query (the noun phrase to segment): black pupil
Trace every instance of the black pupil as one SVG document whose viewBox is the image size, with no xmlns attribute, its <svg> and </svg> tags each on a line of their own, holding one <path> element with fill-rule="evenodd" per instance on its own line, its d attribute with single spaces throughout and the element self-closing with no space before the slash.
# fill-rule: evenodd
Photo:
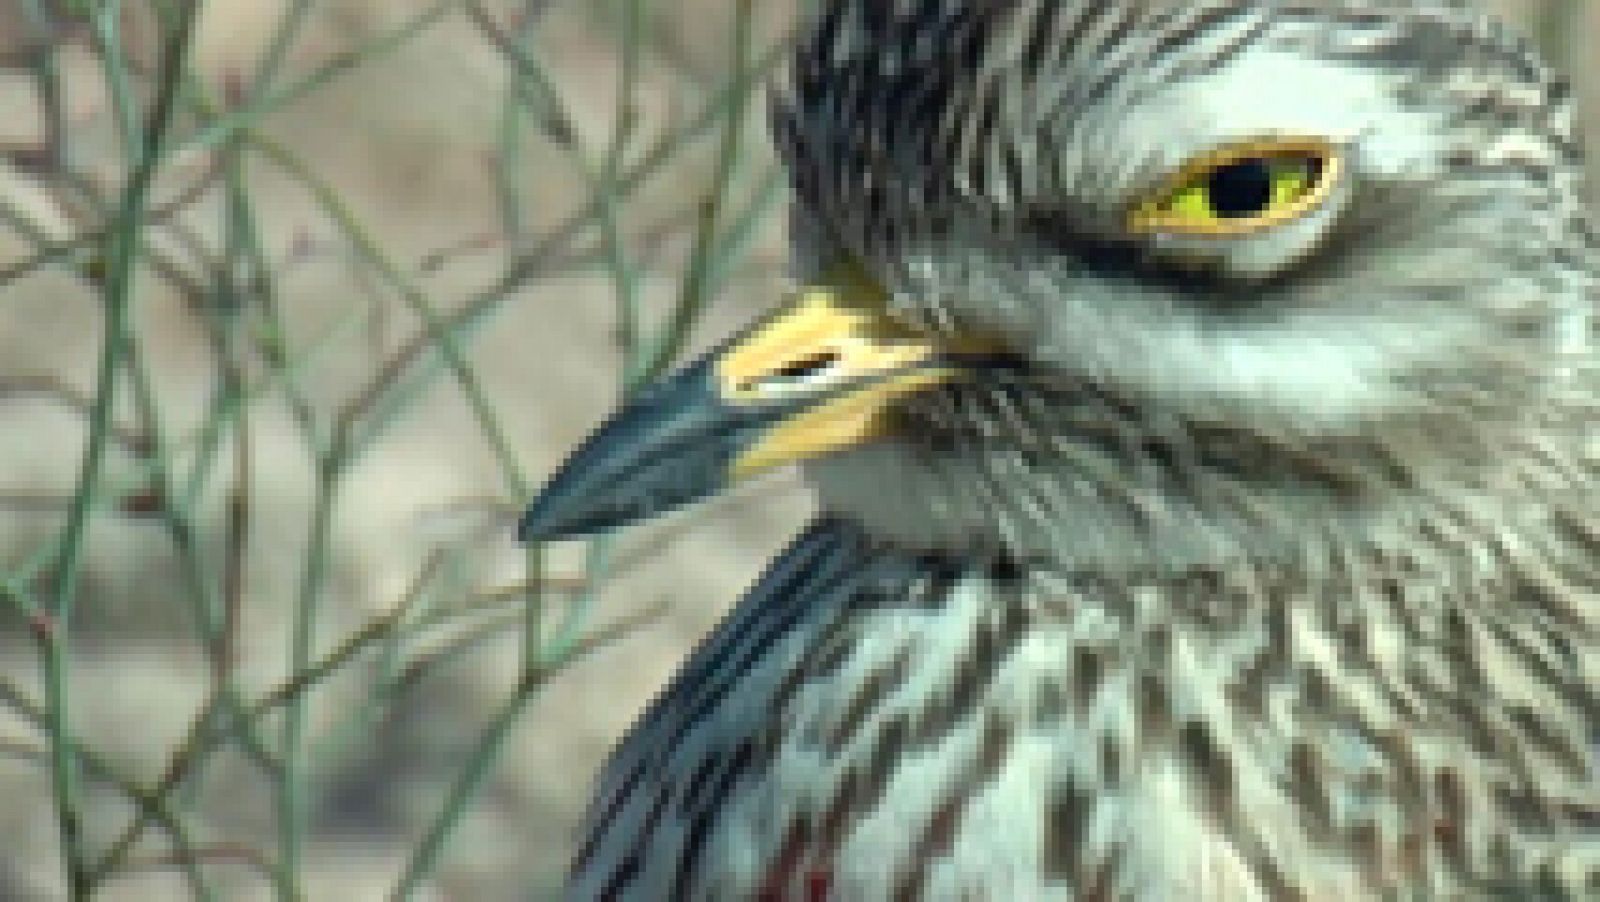
<svg viewBox="0 0 1600 902">
<path fill-rule="evenodd" d="M 1211 204 L 1217 215 L 1224 218 L 1236 218 L 1257 215 L 1270 208 L 1273 192 L 1272 169 L 1265 159 L 1245 159 L 1219 167 L 1211 172 L 1208 178 L 1207 189 Z"/>
</svg>

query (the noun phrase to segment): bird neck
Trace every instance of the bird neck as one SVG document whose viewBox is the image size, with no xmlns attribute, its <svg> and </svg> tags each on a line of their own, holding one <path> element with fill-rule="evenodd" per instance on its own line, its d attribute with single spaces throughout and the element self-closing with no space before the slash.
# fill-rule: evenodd
<svg viewBox="0 0 1600 902">
<path fill-rule="evenodd" d="M 1355 856 L 1378 869 L 1408 867 L 1401 842 L 1439 843 L 1474 873 L 1493 872 L 1494 862 L 1479 859 L 1530 801 L 1494 794 L 1495 779 L 1536 768 L 1535 810 L 1554 810 L 1589 791 L 1584 688 L 1548 673 L 1570 673 L 1597 614 L 1582 608 L 1594 577 L 1509 544 L 1482 562 L 1451 550 L 1452 536 L 1437 535 L 1429 557 L 1369 555 L 1327 561 L 1321 569 L 1215 569 L 1128 578 L 989 557 L 916 554 L 883 546 L 846 519 L 823 520 L 784 555 L 702 647 L 611 762 L 578 870 L 589 874 L 657 828 L 666 807 L 632 797 L 668 785 L 683 812 L 723 810 L 705 847 L 756 850 L 775 867 L 744 888 L 795 883 L 813 867 L 852 897 L 877 897 L 875 880 L 917 879 L 918 843 L 937 835 L 972 862 L 1005 861 L 1022 894 L 1044 896 L 1053 879 L 1087 884 L 1106 867 L 1151 889 L 1140 898 L 1172 898 L 1193 882 L 1200 857 L 1239 867 L 1238 886 L 1257 886 L 1261 861 L 1319 890 L 1335 887 Z M 1448 774 L 1444 802 L 1429 802 L 1416 774 Z M 1094 830 L 1118 853 L 1101 860 L 1097 845 L 1067 842 Z M 1567 526 L 1564 542 L 1594 547 L 1597 532 Z M 1511 743 L 1513 717 L 1529 718 L 1532 744 Z M 1372 849 L 1361 831 L 1377 819 L 1392 827 Z M 1517 710 L 1473 705 L 1482 698 L 1527 699 Z M 1217 848 L 1198 849 L 1194 837 L 1212 837 Z M 1469 748 L 1464 735 L 1495 737 Z"/>
</svg>

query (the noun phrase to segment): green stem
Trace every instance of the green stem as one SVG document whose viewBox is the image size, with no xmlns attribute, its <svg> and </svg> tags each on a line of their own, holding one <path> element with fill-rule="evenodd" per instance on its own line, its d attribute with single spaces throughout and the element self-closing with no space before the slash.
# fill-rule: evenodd
<svg viewBox="0 0 1600 902">
<path fill-rule="evenodd" d="M 449 792 L 444 806 L 408 862 L 392 896 L 396 902 L 412 899 L 423 881 L 433 870 L 444 847 L 471 801 L 492 769 L 511 730 L 520 720 L 520 715 L 533 698 L 542 682 L 535 672 L 526 676 L 480 738 L 461 773 Z"/>
<path fill-rule="evenodd" d="M 293 623 L 290 654 L 290 673 L 306 673 L 311 667 L 317 621 L 329 557 L 335 501 L 345 461 L 342 442 L 337 442 L 318 462 L 319 478 Z M 277 812 L 279 837 L 278 896 L 284 902 L 297 902 L 304 898 L 300 880 L 306 821 L 304 742 L 307 696 L 298 694 L 286 705 L 281 738 L 282 767 L 277 786 Z"/>
<path fill-rule="evenodd" d="M 734 67 L 731 83 L 734 87 L 730 95 L 710 193 L 701 205 L 697 233 L 689 265 L 678 300 L 666 325 L 640 367 L 631 376 L 630 382 L 641 383 L 653 380 L 665 371 L 686 341 L 690 330 L 714 295 L 719 258 L 719 223 L 743 152 L 746 114 L 758 84 L 760 69 L 754 65 L 751 54 L 753 31 L 753 0 L 735 0 L 733 25 Z"/>
<path fill-rule="evenodd" d="M 658 608 L 593 631 L 561 657 L 547 660 L 543 666 L 523 674 L 512 696 L 503 706 L 480 737 L 460 775 L 449 791 L 442 807 L 407 863 L 391 897 L 392 902 L 404 902 L 413 898 L 424 880 L 433 872 L 444 849 L 471 801 L 475 798 L 499 757 L 504 744 L 526 707 L 553 676 L 578 659 L 633 633 L 641 625 L 659 617 Z"/>
<path fill-rule="evenodd" d="M 52 787 L 68 892 L 75 899 L 86 898 L 89 892 L 87 857 L 83 844 L 76 753 L 70 725 L 69 657 L 74 603 L 79 580 L 88 521 L 101 492 L 118 379 L 128 345 L 128 325 L 134 278 L 141 245 L 141 226 L 152 183 L 162 161 L 178 90 L 181 86 L 199 3 L 183 2 L 163 44 L 156 96 L 142 132 L 142 141 L 118 207 L 115 226 L 108 235 L 104 253 L 106 268 L 102 291 L 104 321 L 94 400 L 89 417 L 89 432 L 79 474 L 60 538 L 54 569 L 56 582 L 46 619 L 36 621 L 34 635 L 42 658 L 52 770 Z M 110 77 L 114 92 L 120 78 Z"/>
<path fill-rule="evenodd" d="M 361 46 L 340 54 L 307 76 L 282 89 L 265 95 L 208 122 L 203 129 L 185 138 L 179 148 L 185 150 L 210 150 L 235 140 L 239 131 L 254 127 L 268 115 L 313 93 L 339 76 L 356 68 L 373 57 L 382 55 L 420 35 L 454 9 L 459 0 L 440 0 L 396 28 Z"/>
</svg>

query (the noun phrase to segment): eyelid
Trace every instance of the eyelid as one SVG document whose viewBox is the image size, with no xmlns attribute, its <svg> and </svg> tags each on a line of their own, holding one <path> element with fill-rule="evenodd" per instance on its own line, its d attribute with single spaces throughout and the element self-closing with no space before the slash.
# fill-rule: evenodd
<svg viewBox="0 0 1600 902">
<path fill-rule="evenodd" d="M 1127 218 L 1128 230 L 1139 235 L 1166 233 L 1205 237 L 1235 237 L 1250 234 L 1295 220 L 1321 206 L 1344 176 L 1344 153 L 1334 141 L 1317 137 L 1275 137 L 1226 145 L 1193 158 L 1170 177 L 1161 182 L 1159 188 L 1133 207 Z M 1289 158 L 1294 157 L 1315 159 L 1320 165 L 1316 180 L 1305 194 L 1294 201 L 1249 217 L 1197 219 L 1173 212 L 1169 207 L 1170 202 L 1201 178 L 1221 167 L 1252 158 Z"/>
</svg>

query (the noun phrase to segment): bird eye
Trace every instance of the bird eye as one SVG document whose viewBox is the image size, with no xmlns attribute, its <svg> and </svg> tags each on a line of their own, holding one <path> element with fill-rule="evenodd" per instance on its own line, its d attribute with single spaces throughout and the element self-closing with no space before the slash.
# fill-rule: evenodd
<svg viewBox="0 0 1600 902">
<path fill-rule="evenodd" d="M 1315 139 L 1256 143 L 1229 148 L 1202 157 L 1185 167 L 1150 200 L 1136 207 L 1130 216 L 1130 228 L 1137 233 L 1171 233 L 1218 236 L 1240 235 L 1291 220 L 1317 207 L 1328 194 L 1338 174 L 1338 158 L 1331 145 Z"/>
</svg>

